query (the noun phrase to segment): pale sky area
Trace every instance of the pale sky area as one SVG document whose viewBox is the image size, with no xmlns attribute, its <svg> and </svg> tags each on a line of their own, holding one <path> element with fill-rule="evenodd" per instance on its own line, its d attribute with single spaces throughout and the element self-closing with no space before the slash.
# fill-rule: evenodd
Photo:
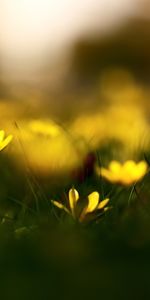
<svg viewBox="0 0 150 300">
<path fill-rule="evenodd" d="M 13 65 L 17 66 L 21 65 L 22 69 L 37 63 L 42 53 L 49 49 L 50 56 L 52 57 L 57 53 L 62 53 L 66 50 L 68 45 L 78 37 L 89 32 L 93 33 L 98 30 L 101 32 L 108 31 L 131 16 L 135 14 L 138 0 L 58 0 L 0 0 L 0 53 L 4 69 L 9 71 Z"/>
</svg>

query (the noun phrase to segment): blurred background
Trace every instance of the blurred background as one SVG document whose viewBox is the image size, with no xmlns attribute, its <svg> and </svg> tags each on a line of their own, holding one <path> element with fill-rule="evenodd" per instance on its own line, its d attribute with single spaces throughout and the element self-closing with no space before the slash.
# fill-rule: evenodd
<svg viewBox="0 0 150 300">
<path fill-rule="evenodd" d="M 150 162 L 150 0 L 5 0 L 0 0 L 0 129 L 6 130 L 6 135 L 13 134 L 13 141 L 0 155 L 0 245 L 1 295 L 3 299 L 40 299 L 60 298 L 64 299 L 91 298 L 100 296 L 106 299 L 146 299 L 149 286 L 150 220 L 149 216 L 150 208 L 149 174 L 137 187 L 137 191 L 111 186 L 98 179 L 94 172 L 95 161 L 108 167 L 109 162 L 114 159 L 123 162 L 130 158 L 136 161 L 146 158 Z M 51 205 L 51 198 L 58 201 L 66 199 L 69 189 L 73 184 L 84 197 L 94 190 L 98 190 L 102 196 L 110 196 L 114 208 L 103 220 L 85 227 L 60 214 Z"/>
<path fill-rule="evenodd" d="M 88 152 L 96 150 L 109 141 L 116 141 L 124 146 L 124 158 L 131 158 L 138 150 L 147 151 L 150 142 L 149 131 L 150 108 L 149 99 L 150 92 L 149 88 L 150 58 L 150 0 L 94 0 L 74 1 L 65 0 L 61 1 L 21 0 L 0 0 L 0 103 L 1 115 L 0 126 L 13 134 L 18 140 L 23 139 L 23 146 L 32 167 L 40 172 L 49 173 L 51 168 L 51 161 L 54 161 L 52 170 L 57 169 L 72 169 L 81 164 Z M 16 145 L 12 152 L 18 157 L 18 149 Z M 47 153 L 45 161 L 41 153 L 43 148 Z M 49 142 L 45 141 L 45 129 L 49 135 Z M 41 141 L 38 134 L 43 135 L 42 139 L 45 146 L 40 147 Z M 66 150 L 66 155 L 62 158 L 61 152 Z M 58 168 L 58 160 L 61 164 Z"/>
<path fill-rule="evenodd" d="M 52 96 L 59 95 L 59 106 L 62 103 L 61 96 L 66 95 L 70 92 L 73 94 L 90 87 L 99 82 L 103 73 L 109 68 L 117 68 L 126 69 L 139 79 L 148 80 L 149 66 L 149 22 L 150 7 L 149 0 L 122 0 L 118 1 L 114 0 L 95 0 L 73 1 L 66 0 L 60 1 L 22 0 L 20 1 L 0 0 L 0 55 L 1 77 L 1 94 L 10 88 L 9 93 L 23 100 L 27 95 L 23 96 L 25 92 L 32 98 L 38 98 L 38 93 L 42 95 L 42 100 L 48 100 L 50 106 L 54 102 Z M 5 84 L 9 85 L 5 90 Z"/>
</svg>

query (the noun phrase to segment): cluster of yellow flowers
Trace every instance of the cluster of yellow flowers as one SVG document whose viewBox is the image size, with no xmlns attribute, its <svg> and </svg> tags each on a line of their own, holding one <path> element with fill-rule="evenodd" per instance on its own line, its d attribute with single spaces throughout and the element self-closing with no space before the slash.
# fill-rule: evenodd
<svg viewBox="0 0 150 300">
<path fill-rule="evenodd" d="M 52 200 L 51 201 L 54 205 L 60 209 L 64 210 L 66 213 L 70 215 L 75 219 L 79 220 L 79 222 L 84 222 L 95 219 L 97 217 L 105 213 L 110 207 L 107 206 L 108 202 L 109 202 L 109 198 L 101 200 L 100 195 L 96 190 L 83 199 L 79 195 L 78 191 L 74 188 L 70 188 L 68 195 L 68 202 L 66 206 L 60 202 Z M 141 161 L 137 163 L 132 160 L 128 160 L 122 164 L 117 161 L 111 161 L 108 168 L 100 167 L 96 167 L 96 172 L 98 176 L 102 176 L 107 180 L 114 184 L 120 184 L 126 186 L 132 185 L 139 181 L 145 176 L 148 171 L 148 165 L 145 161 Z M 2 130 L 0 130 L 0 151 L 2 151 L 11 141 L 13 137 L 12 135 L 5 136 L 5 132 Z M 33 129 L 37 130 L 37 126 L 33 127 Z M 46 128 L 42 128 L 43 131 Z M 49 134 L 49 131 L 46 133 Z M 41 126 L 40 129 L 41 131 Z"/>
<path fill-rule="evenodd" d="M 100 194 L 96 191 L 92 192 L 87 198 L 86 204 L 81 208 L 83 209 L 78 210 L 78 204 L 80 204 L 81 199 L 80 199 L 78 191 L 73 188 L 69 190 L 68 199 L 68 207 L 64 206 L 62 203 L 52 200 L 52 203 L 58 208 L 63 210 L 70 215 L 75 219 L 77 219 L 81 222 L 87 221 L 95 218 L 98 215 L 95 213 L 100 213 L 100 216 L 107 211 L 111 207 L 107 207 L 109 200 L 109 198 L 103 199 L 105 200 L 100 201 Z M 97 168 L 96 170 L 98 175 L 100 175 L 110 182 L 115 183 L 121 184 L 125 186 L 130 186 L 128 185 L 134 184 L 138 181 L 142 179 L 148 170 L 148 164 L 144 161 L 137 163 L 131 160 L 129 160 L 122 164 L 116 161 L 112 161 L 109 165 L 108 169 L 103 168 Z"/>
</svg>

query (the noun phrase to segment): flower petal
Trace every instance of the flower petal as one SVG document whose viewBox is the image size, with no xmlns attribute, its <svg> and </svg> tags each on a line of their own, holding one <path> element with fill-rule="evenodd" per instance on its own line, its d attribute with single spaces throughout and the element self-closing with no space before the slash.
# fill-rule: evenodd
<svg viewBox="0 0 150 300">
<path fill-rule="evenodd" d="M 118 174 L 120 172 L 121 168 L 121 164 L 120 163 L 116 161 L 112 161 L 109 165 L 109 170 L 114 173 L 116 174 L 117 173 Z"/>
<path fill-rule="evenodd" d="M 0 130 L 0 142 L 2 142 L 4 138 L 5 134 L 4 130 Z"/>
<path fill-rule="evenodd" d="M 64 205 L 59 202 L 52 200 L 51 201 L 54 205 L 60 209 L 62 209 L 66 211 L 68 214 L 69 212 L 69 211 Z"/>
<path fill-rule="evenodd" d="M 12 135 L 9 135 L 7 138 L 2 141 L 0 141 L 0 151 L 4 149 L 11 141 L 13 137 Z"/>
<path fill-rule="evenodd" d="M 117 182 L 118 180 L 119 182 L 120 174 L 121 173 L 117 173 L 111 172 L 111 171 L 104 168 L 101 168 L 101 173 L 102 177 L 103 177 L 107 180 L 113 183 Z"/>
<path fill-rule="evenodd" d="M 136 173 L 137 180 L 143 177 L 146 173 L 148 169 L 148 166 L 146 162 L 144 161 L 142 161 L 138 163 L 137 168 L 137 175 Z"/>
<path fill-rule="evenodd" d="M 88 203 L 87 205 L 83 210 L 80 216 L 80 221 L 82 222 L 84 219 L 86 215 L 87 214 L 92 212 L 97 208 L 99 201 L 99 193 L 95 191 L 96 192 L 91 193 L 88 197 Z"/>
<path fill-rule="evenodd" d="M 125 184 L 131 184 L 139 180 L 145 175 L 147 170 L 147 166 L 146 162 L 142 161 L 136 164 L 134 161 L 127 161 L 124 165 L 122 175 L 122 182 Z"/>
<path fill-rule="evenodd" d="M 136 163 L 135 162 L 131 160 L 127 160 L 124 164 L 123 167 L 126 171 L 131 172 L 136 168 Z"/>
<path fill-rule="evenodd" d="M 88 197 L 88 205 L 85 212 L 86 214 L 92 212 L 97 208 L 99 201 L 99 193 L 95 191 L 96 192 L 92 192 Z"/>
<path fill-rule="evenodd" d="M 70 208 L 72 212 L 73 216 L 74 214 L 74 210 L 77 202 L 79 198 L 79 194 L 77 190 L 73 188 L 69 190 L 69 202 Z"/>
<path fill-rule="evenodd" d="M 108 203 L 109 202 L 109 198 L 106 198 L 106 199 L 100 202 L 97 208 L 98 209 L 103 209 Z"/>
</svg>

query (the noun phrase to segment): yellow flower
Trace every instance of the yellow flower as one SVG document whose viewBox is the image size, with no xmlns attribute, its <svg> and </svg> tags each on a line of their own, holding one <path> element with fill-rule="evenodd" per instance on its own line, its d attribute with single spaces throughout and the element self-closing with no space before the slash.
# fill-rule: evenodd
<svg viewBox="0 0 150 300">
<path fill-rule="evenodd" d="M 89 150 L 84 140 L 75 138 L 70 135 L 66 129 L 58 125 L 50 119 L 32 120 L 24 120 L 20 121 L 19 128 L 14 132 L 17 136 L 19 141 L 21 141 L 21 150 L 20 147 L 20 143 L 16 143 L 13 148 L 13 152 L 18 161 L 23 162 L 22 155 L 24 156 L 24 151 L 26 156 L 26 160 L 28 161 L 28 165 L 37 176 L 52 177 L 53 179 L 53 183 L 57 183 L 58 177 L 59 176 L 62 178 L 61 183 L 62 183 L 71 178 L 73 171 L 79 168 L 82 166 Z"/>
<path fill-rule="evenodd" d="M 5 139 L 5 132 L 2 130 L 0 130 L 0 151 L 2 151 L 11 141 L 13 137 L 12 135 L 8 135 Z"/>
<path fill-rule="evenodd" d="M 109 181 L 113 183 L 119 183 L 127 186 L 132 184 L 135 183 L 143 178 L 146 173 L 148 169 L 148 166 L 146 162 L 144 161 L 137 163 L 131 160 L 129 160 L 122 164 L 116 161 L 112 161 L 109 165 L 108 169 L 103 168 L 98 168 L 97 171 L 98 175 L 100 175 L 102 176 Z"/>
<path fill-rule="evenodd" d="M 110 200 L 107 198 L 101 201 L 100 200 L 100 196 L 98 192 L 96 191 L 95 191 L 88 195 L 87 199 L 87 202 L 82 209 L 79 209 L 80 204 L 81 200 L 79 197 L 79 194 L 77 190 L 73 188 L 69 190 L 68 196 L 69 204 L 69 208 L 68 208 L 59 202 L 51 200 L 51 201 L 54 205 L 60 209 L 62 209 L 69 214 L 74 218 L 79 220 L 80 222 L 87 221 L 88 219 L 88 217 L 94 217 L 94 213 L 103 213 L 109 209 L 106 206 Z"/>
</svg>

